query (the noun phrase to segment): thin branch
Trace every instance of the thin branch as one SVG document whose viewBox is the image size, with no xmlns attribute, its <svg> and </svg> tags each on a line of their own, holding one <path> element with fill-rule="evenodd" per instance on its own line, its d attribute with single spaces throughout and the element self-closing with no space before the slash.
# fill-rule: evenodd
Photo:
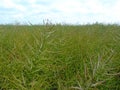
<svg viewBox="0 0 120 90">
<path fill-rule="evenodd" d="M 83 90 L 82 88 L 78 87 L 71 87 L 71 89 Z"/>
<path fill-rule="evenodd" d="M 119 73 L 109 74 L 106 75 L 113 76 L 120 76 L 120 71 Z"/>
<path fill-rule="evenodd" d="M 105 82 L 107 81 L 105 79 L 104 81 L 100 81 L 96 83 L 91 85 L 91 87 L 95 87 L 100 85 L 104 83 Z"/>
</svg>

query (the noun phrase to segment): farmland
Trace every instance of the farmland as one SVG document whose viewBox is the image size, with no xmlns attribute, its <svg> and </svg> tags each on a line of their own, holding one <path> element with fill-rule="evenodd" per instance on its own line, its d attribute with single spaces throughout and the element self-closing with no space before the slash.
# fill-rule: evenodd
<svg viewBox="0 0 120 90">
<path fill-rule="evenodd" d="M 0 25 L 0 90 L 120 90 L 120 25 L 111 25 L 95 24 L 90 25 L 75 25 L 77 26 L 71 25 L 29 25 L 31 26 L 25 25 Z"/>
</svg>

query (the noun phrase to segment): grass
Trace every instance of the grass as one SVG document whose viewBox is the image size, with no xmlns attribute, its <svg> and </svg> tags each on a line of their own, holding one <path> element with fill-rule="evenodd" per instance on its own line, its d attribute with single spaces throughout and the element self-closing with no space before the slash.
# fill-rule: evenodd
<svg viewBox="0 0 120 90">
<path fill-rule="evenodd" d="M 0 28 L 0 90 L 120 90 L 120 26 L 116 25 L 110 25 L 94 24 L 92 25 L 73 26 L 69 25 L 51 25 L 41 26 L 37 25 L 25 26 L 21 26 L 1 25 Z"/>
</svg>

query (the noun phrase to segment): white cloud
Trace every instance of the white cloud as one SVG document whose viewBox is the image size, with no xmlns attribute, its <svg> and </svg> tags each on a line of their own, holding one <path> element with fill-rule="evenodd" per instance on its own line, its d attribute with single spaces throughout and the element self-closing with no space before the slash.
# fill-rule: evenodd
<svg viewBox="0 0 120 90">
<path fill-rule="evenodd" d="M 50 0 L 25 0 L 27 1 L 23 0 L 1 0 L 0 7 L 0 13 L 1 13 L 5 12 L 3 8 L 9 9 L 13 9 L 9 11 L 7 11 L 3 14 L 7 14 L 8 12 L 8 16 L 6 15 L 0 16 L 1 17 L 5 20 L 9 22 L 9 18 L 11 18 L 15 20 L 17 20 L 21 19 L 21 21 L 27 20 L 32 22 L 37 23 L 43 20 L 40 19 L 45 19 L 47 18 L 53 20 L 51 21 L 61 22 L 74 23 L 78 22 L 80 23 L 97 22 L 95 21 L 102 22 L 119 22 L 120 20 L 120 15 L 119 11 L 120 5 L 120 0 Z M 12 14 L 10 15 L 9 15 L 11 11 L 12 12 L 16 12 Z M 7 16 L 7 20 L 6 18 Z"/>
<path fill-rule="evenodd" d="M 15 3 L 14 0 L 2 0 L 1 3 L 0 7 L 1 6 L 5 8 L 13 8 L 18 10 L 23 11 L 26 9 L 25 6 L 21 5 Z"/>
</svg>

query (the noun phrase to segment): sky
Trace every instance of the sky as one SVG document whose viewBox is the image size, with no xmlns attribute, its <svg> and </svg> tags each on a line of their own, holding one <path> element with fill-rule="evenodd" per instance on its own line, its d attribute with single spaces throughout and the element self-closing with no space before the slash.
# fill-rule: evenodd
<svg viewBox="0 0 120 90">
<path fill-rule="evenodd" d="M 85 24 L 98 22 L 101 23 L 120 23 L 120 0 L 0 0 L 0 24 L 17 23 L 15 22 L 25 23 L 30 22 L 33 24 L 39 24 L 48 19 L 50 22 L 54 23 L 58 23 L 77 24 Z"/>
</svg>

